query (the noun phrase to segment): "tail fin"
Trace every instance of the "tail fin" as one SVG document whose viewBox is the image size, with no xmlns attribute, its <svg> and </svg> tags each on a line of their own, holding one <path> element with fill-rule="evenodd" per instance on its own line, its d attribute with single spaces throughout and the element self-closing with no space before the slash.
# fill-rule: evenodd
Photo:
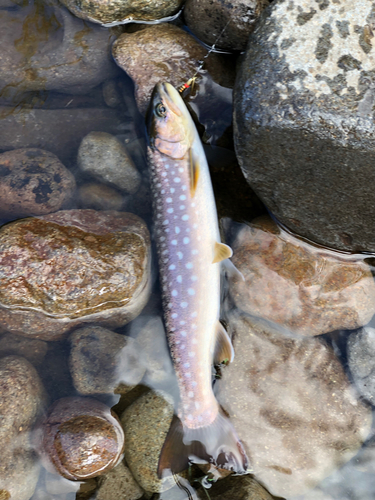
<svg viewBox="0 0 375 500">
<path fill-rule="evenodd" d="M 210 463 L 221 469 L 226 469 L 238 474 L 246 474 L 248 471 L 249 461 L 243 446 L 236 433 L 233 426 L 227 417 L 219 412 L 215 420 L 208 426 L 197 428 L 188 428 L 175 416 L 173 420 L 160 455 L 158 467 L 158 474 L 160 478 L 163 476 L 163 471 L 168 469 L 173 473 L 177 473 L 181 472 L 187 468 L 189 463 Z"/>
</svg>

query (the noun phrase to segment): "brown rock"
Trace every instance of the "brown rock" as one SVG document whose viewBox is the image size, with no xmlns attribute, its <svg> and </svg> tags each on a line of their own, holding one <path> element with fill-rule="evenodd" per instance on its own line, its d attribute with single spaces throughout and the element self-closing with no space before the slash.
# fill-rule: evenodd
<svg viewBox="0 0 375 500">
<path fill-rule="evenodd" d="M 77 391 L 83 395 L 98 394 L 124 394 L 129 391 L 142 380 L 145 370 L 140 361 L 140 345 L 133 339 L 98 326 L 88 326 L 74 331 L 70 337 L 71 346 L 70 365 L 74 385 Z"/>
<path fill-rule="evenodd" d="M 279 331 L 246 315 L 233 314 L 229 317 L 228 332 L 232 336 L 235 353 L 234 361 L 222 371 L 222 377 L 217 384 L 217 399 L 228 414 L 248 454 L 255 477 L 275 496 L 292 497 L 310 490 L 333 471 L 354 456 L 367 437 L 371 424 L 371 410 L 358 399 L 332 349 L 318 339 L 310 338 L 296 339 L 282 336 Z"/>
<path fill-rule="evenodd" d="M 269 4 L 268 0 L 187 0 L 184 9 L 184 17 L 187 25 L 198 38 L 210 46 L 214 44 L 219 48 L 230 50 L 245 50 L 250 34 L 254 29 L 256 21 L 263 10 Z"/>
<path fill-rule="evenodd" d="M 116 465 L 123 451 L 124 443 L 124 435 L 116 415 L 111 413 L 110 408 L 94 399 L 74 397 L 59 399 L 49 410 L 46 417 L 38 429 L 39 439 L 38 446 L 48 470 L 52 463 L 56 470 L 64 477 L 71 480 L 81 480 L 100 475 L 108 471 Z"/>
<path fill-rule="evenodd" d="M 231 476 L 222 480 L 217 481 L 209 490 L 210 497 L 214 500 L 227 500 L 231 499 L 236 500 L 272 500 L 275 498 L 264 488 L 250 475 L 244 475 L 246 476 L 236 477 Z M 199 500 L 206 500 L 208 495 L 201 489 L 199 492 Z"/>
<path fill-rule="evenodd" d="M 63 0 L 63 4 L 73 13 L 80 18 L 94 22 L 104 24 L 122 24 L 133 20 L 144 21 L 152 21 L 160 19 L 176 14 L 183 4 L 183 0 L 149 0 L 146 2 L 143 0 L 112 0 L 105 2 L 102 0 L 96 0 L 92 1 L 86 0 L 81 1 L 75 0 Z"/>
<path fill-rule="evenodd" d="M 115 42 L 112 49 L 113 56 L 116 62 L 133 80 L 135 84 L 135 96 L 140 112 L 145 114 L 155 83 L 167 81 L 177 87 L 186 82 L 194 75 L 207 51 L 189 34 L 176 26 L 169 24 L 159 24 L 150 26 L 134 33 L 124 33 Z M 207 61 L 207 69 L 214 79 L 220 79 L 225 70 L 219 57 L 213 53 Z M 199 77 L 197 85 L 199 89 Z"/>
<path fill-rule="evenodd" d="M 79 203 L 82 208 L 86 208 L 98 210 L 115 210 L 119 211 L 123 207 L 125 200 L 123 195 L 115 189 L 103 184 L 88 183 L 81 186 L 78 191 Z"/>
<path fill-rule="evenodd" d="M 74 176 L 59 160 L 52 152 L 34 148 L 25 148 L 7 152 L 0 154 L 0 216 L 4 218 L 9 217 L 15 218 L 46 214 L 57 211 L 72 198 L 76 186 Z"/>
<path fill-rule="evenodd" d="M 134 477 L 140 486 L 147 491 L 152 492 L 161 492 L 167 490 L 175 485 L 175 480 L 171 477 L 167 477 L 162 480 L 157 477 L 157 467 L 160 453 L 173 418 L 174 409 L 170 399 L 166 399 L 166 395 L 160 392 L 150 391 L 135 401 L 121 416 L 121 420 L 125 433 L 126 442 L 125 455 L 126 461 Z"/>
<path fill-rule="evenodd" d="M 143 496 L 143 491 L 134 479 L 130 471 L 122 461 L 111 471 L 100 479 L 99 489 L 97 493 L 96 500 L 118 500 L 119 498 L 122 500 L 137 500 Z"/>
<path fill-rule="evenodd" d="M 38 218 L 31 218 L 10 223 L 0 229 L 0 324 L 8 331 L 35 338 L 54 340 L 61 338 L 68 330 L 88 322 L 115 328 L 125 324 L 138 315 L 147 301 L 150 289 L 150 237 L 146 226 L 141 219 L 132 214 L 116 212 L 98 212 L 91 210 L 72 210 L 59 212 Z"/>
<path fill-rule="evenodd" d="M 244 226 L 240 231 L 233 246 L 234 254 L 233 263 L 245 277 L 245 281 L 236 280 L 231 287 L 231 294 L 237 307 L 248 313 L 274 322 L 296 333 L 304 335 L 318 335 L 338 329 L 354 329 L 367 323 L 375 312 L 375 285 L 369 266 L 362 260 L 357 260 L 353 257 L 331 252 L 319 247 L 315 247 L 283 231 L 268 217 L 261 217 L 248 226 Z"/>
<path fill-rule="evenodd" d="M 5 333 L 0 339 L 0 357 L 11 355 L 15 355 L 23 357 L 29 361 L 34 367 L 41 365 L 47 353 L 48 346 L 47 343 L 36 339 L 30 339 L 17 335 L 9 333 Z"/>
</svg>

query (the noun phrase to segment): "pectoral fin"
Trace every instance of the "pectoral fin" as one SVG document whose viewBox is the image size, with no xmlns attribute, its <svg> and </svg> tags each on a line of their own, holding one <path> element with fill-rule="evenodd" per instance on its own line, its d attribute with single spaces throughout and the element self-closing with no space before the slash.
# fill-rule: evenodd
<svg viewBox="0 0 375 500">
<path fill-rule="evenodd" d="M 218 322 L 216 332 L 216 340 L 214 354 L 214 364 L 219 364 L 225 361 L 232 362 L 234 358 L 234 350 L 230 339 L 227 332 L 223 326 L 220 322 Z"/>
<path fill-rule="evenodd" d="M 214 254 L 214 258 L 212 263 L 217 263 L 222 261 L 231 257 L 233 253 L 231 248 L 227 245 L 222 243 L 216 242 L 215 241 Z"/>
<path fill-rule="evenodd" d="M 191 147 L 189 151 L 190 163 L 190 189 L 192 198 L 195 194 L 199 177 L 200 171 L 199 162 L 192 148 Z"/>
</svg>

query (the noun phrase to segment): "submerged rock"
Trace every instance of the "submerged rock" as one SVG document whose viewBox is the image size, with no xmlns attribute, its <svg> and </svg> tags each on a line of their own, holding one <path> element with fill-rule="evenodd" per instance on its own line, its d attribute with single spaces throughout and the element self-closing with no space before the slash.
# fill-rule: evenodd
<svg viewBox="0 0 375 500">
<path fill-rule="evenodd" d="M 334 253 L 312 245 L 291 235 L 277 226 L 267 215 L 256 220 L 249 226 L 245 225 L 240 229 L 233 246 L 234 253 L 233 262 L 245 278 L 245 282 L 239 279 L 232 282 L 231 294 L 237 307 L 248 313 L 274 322 L 296 333 L 304 335 L 318 335 L 339 329 L 354 329 L 366 324 L 372 317 L 375 312 L 375 285 L 370 268 L 363 260 L 357 260 L 339 253 Z"/>
<path fill-rule="evenodd" d="M 198 38 L 205 43 L 211 46 L 214 44 L 218 48 L 229 50 L 245 50 L 250 33 L 254 30 L 254 24 L 259 17 L 264 8 L 269 5 L 268 0 L 187 0 L 184 9 L 184 17 L 187 25 Z"/>
<path fill-rule="evenodd" d="M 274 497 L 269 494 L 266 489 L 257 482 L 255 478 L 249 475 L 247 475 L 240 477 L 235 477 L 231 476 L 227 478 L 217 481 L 208 491 L 210 497 L 214 500 L 227 500 L 231 499 L 236 500 L 274 500 Z M 206 500 L 207 498 L 206 492 L 201 489 L 199 492 L 199 500 Z"/>
<path fill-rule="evenodd" d="M 143 221 L 133 214 L 114 212 L 98 212 L 91 210 L 70 210 L 44 216 L 17 221 L 0 228 L 0 324 L 5 330 L 27 336 L 47 340 L 56 340 L 62 337 L 68 330 L 88 322 L 115 328 L 125 324 L 138 315 L 147 301 L 150 291 L 150 237 L 146 226 Z"/>
<path fill-rule="evenodd" d="M 100 478 L 99 487 L 96 496 L 96 500 L 118 500 L 119 498 L 122 500 L 137 500 L 143 496 L 144 492 L 136 482 L 133 477 L 128 467 L 122 461 L 112 471 Z"/>
<path fill-rule="evenodd" d="M 228 331 L 233 340 L 235 355 L 234 361 L 222 371 L 222 377 L 217 383 L 217 399 L 230 418 L 248 454 L 255 476 L 272 495 L 290 498 L 308 491 L 336 469 L 351 459 L 363 444 L 371 428 L 371 410 L 359 400 L 332 349 L 319 340 L 310 338 L 298 339 L 282 336 L 279 331 L 246 315 L 233 314 L 229 317 Z"/>
<path fill-rule="evenodd" d="M 103 24 L 119 24 L 134 21 L 155 21 L 176 14 L 182 6 L 184 0 L 149 0 L 145 2 L 144 0 L 111 0 L 107 1 L 99 0 L 85 0 L 81 1 L 75 0 L 62 0 L 62 3 L 74 14 L 82 19 Z"/>
<path fill-rule="evenodd" d="M 103 184 L 88 183 L 81 186 L 78 191 L 79 202 L 80 208 L 87 208 L 97 210 L 115 210 L 120 211 L 125 202 L 124 196 L 117 190 Z"/>
<path fill-rule="evenodd" d="M 167 81 L 177 87 L 186 82 L 194 75 L 207 51 L 189 34 L 176 26 L 169 24 L 151 25 L 133 33 L 123 33 L 115 42 L 112 49 L 113 56 L 117 64 L 133 79 L 135 86 L 135 96 L 140 112 L 145 114 L 155 83 Z M 214 78 L 225 73 L 224 67 L 217 55 L 213 54 L 207 61 L 207 69 Z"/>
<path fill-rule="evenodd" d="M 79 149 L 77 163 L 83 173 L 91 175 L 98 180 L 102 182 L 111 184 L 112 186 L 131 194 L 135 193 L 139 188 L 141 181 L 141 177 L 132 160 L 128 155 L 124 146 L 120 140 L 110 134 L 103 132 L 92 132 L 82 139 Z"/>
<path fill-rule="evenodd" d="M 36 367 L 42 364 L 47 353 L 48 347 L 48 343 L 35 339 L 31 339 L 21 336 L 9 333 L 6 333 L 0 337 L 0 358 L 9 355 L 15 355 L 20 356 L 26 359 L 35 367 Z"/>
<path fill-rule="evenodd" d="M 71 346 L 70 365 L 74 386 L 78 392 L 84 395 L 95 394 L 123 394 L 127 392 L 140 382 L 146 370 L 139 361 L 140 347 L 134 339 L 113 332 L 101 327 L 92 325 L 74 331 L 70 337 Z"/>
<path fill-rule="evenodd" d="M 360 328 L 357 332 L 351 333 L 348 339 L 347 349 L 348 365 L 354 381 L 359 391 L 371 404 L 375 405 L 375 329 L 370 327 Z"/>
<path fill-rule="evenodd" d="M 124 446 L 124 435 L 117 416 L 104 404 L 94 399 L 74 397 L 59 399 L 48 411 L 48 413 L 38 429 L 37 445 L 40 451 L 45 467 L 53 471 L 52 465 L 60 475 L 70 480 L 82 480 L 97 476 L 109 471 L 116 465 L 121 456 Z"/>
<path fill-rule="evenodd" d="M 249 183 L 279 220 L 295 232 L 328 247 L 352 251 L 375 251 L 375 236 L 373 217 L 375 172 L 373 166 L 375 157 L 373 107 L 375 96 L 373 78 L 375 67 L 375 41 L 373 33 L 374 14 L 372 2 L 365 0 L 304 0 L 296 2 L 273 2 L 253 33 L 236 82 L 234 104 L 234 129 L 236 149 L 240 164 Z"/>
<path fill-rule="evenodd" d="M 172 402 L 162 393 L 150 391 L 135 401 L 121 416 L 121 422 L 124 428 L 126 441 L 125 456 L 126 461 L 135 479 L 143 489 L 149 492 L 161 492 L 167 490 L 175 485 L 175 480 L 171 477 L 167 477 L 162 480 L 157 477 L 157 469 L 160 453 L 173 418 L 174 410 Z"/>
<path fill-rule="evenodd" d="M 5 218 L 9 217 L 15 218 L 46 214 L 57 211 L 72 198 L 76 185 L 73 174 L 65 167 L 53 153 L 41 149 L 31 148 L 25 148 L 11 151 L 0 154 L 0 217 Z"/>
</svg>

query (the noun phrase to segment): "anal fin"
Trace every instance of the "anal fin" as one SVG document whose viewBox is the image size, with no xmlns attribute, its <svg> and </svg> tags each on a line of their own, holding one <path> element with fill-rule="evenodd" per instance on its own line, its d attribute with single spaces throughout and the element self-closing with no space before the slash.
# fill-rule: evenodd
<svg viewBox="0 0 375 500">
<path fill-rule="evenodd" d="M 213 263 L 216 263 L 221 262 L 229 258 L 233 255 L 233 252 L 231 248 L 227 245 L 223 243 L 219 242 L 215 242 Z"/>
<path fill-rule="evenodd" d="M 218 321 L 216 329 L 216 339 L 214 353 L 214 364 L 219 364 L 223 362 L 232 362 L 234 358 L 234 350 L 231 341 L 227 332 L 221 323 Z"/>
</svg>

